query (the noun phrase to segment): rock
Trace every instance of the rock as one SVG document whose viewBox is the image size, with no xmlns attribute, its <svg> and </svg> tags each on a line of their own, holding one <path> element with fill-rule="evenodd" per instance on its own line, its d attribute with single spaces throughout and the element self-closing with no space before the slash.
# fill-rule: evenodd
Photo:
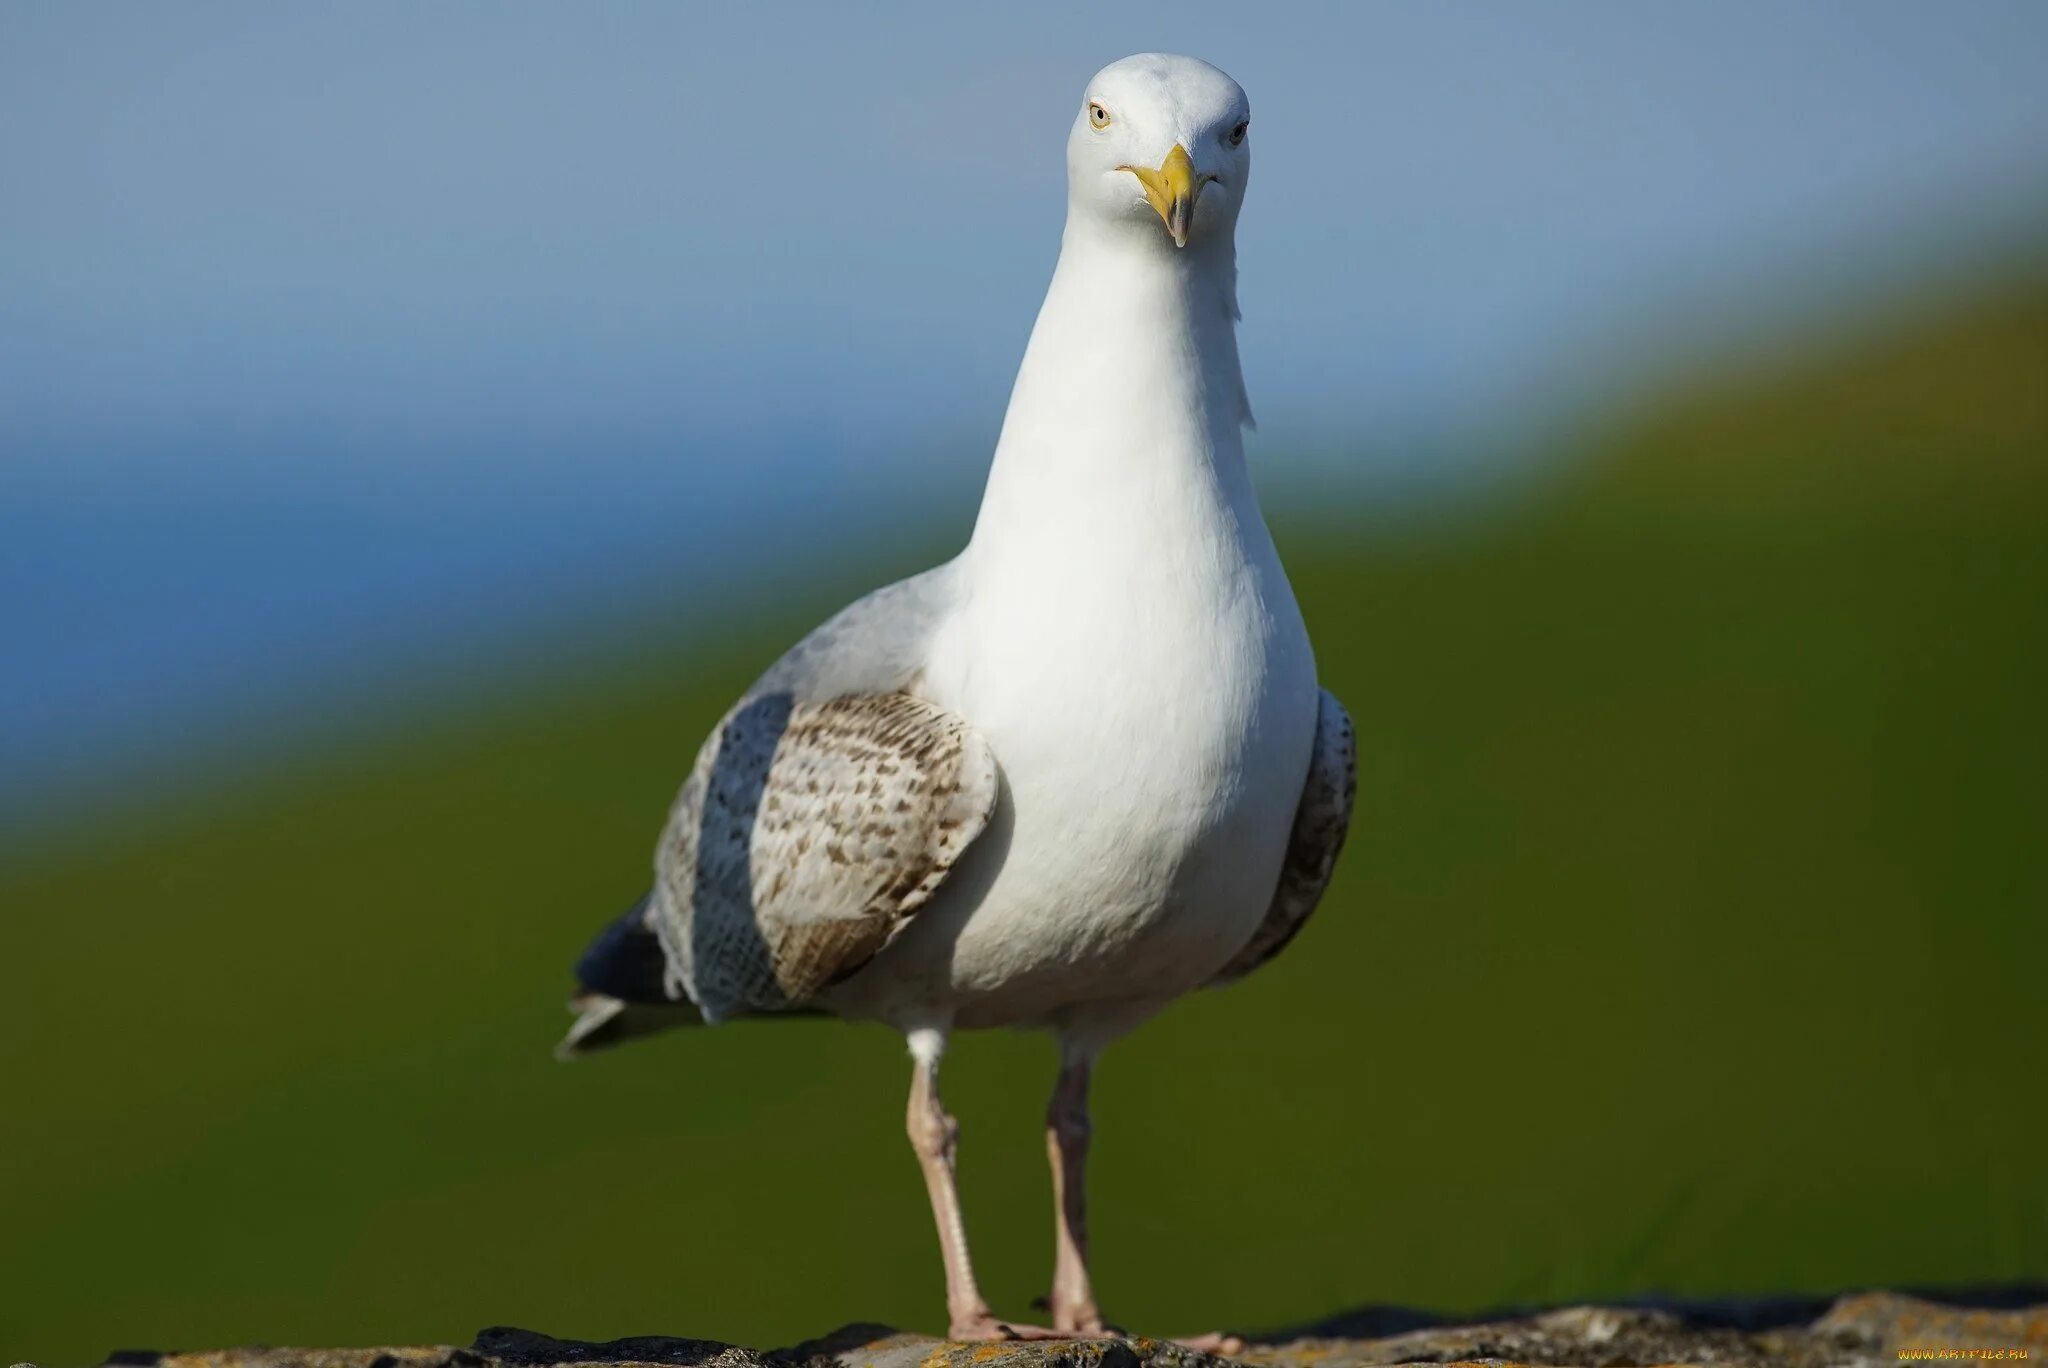
<svg viewBox="0 0 2048 1368">
<path fill-rule="evenodd" d="M 765 1356 L 721 1342 L 662 1336 L 634 1337 L 599 1343 L 558 1340 L 540 1333 L 509 1327 L 491 1327 L 478 1333 L 470 1351 L 490 1368 L 551 1368 L 555 1365 L 635 1363 L 683 1366 L 687 1368 L 760 1368 Z"/>
<path fill-rule="evenodd" d="M 1918 1360 L 1996 1364 L 2048 1359 L 2048 1288 L 2030 1287 L 1945 1303 L 1885 1291 L 1847 1296 L 1830 1303 L 1796 1299 L 1670 1305 L 1580 1306 L 1459 1324 L 1400 1308 L 1365 1308 L 1299 1331 L 1255 1336 L 1235 1359 L 1222 1359 L 1149 1338 L 959 1344 L 876 1325 L 854 1325 L 786 1349 L 759 1351 L 713 1341 L 653 1336 L 591 1344 L 503 1326 L 487 1329 L 467 1348 L 444 1346 L 339 1350 L 264 1347 L 187 1353 L 122 1352 L 107 1360 L 111 1368 L 553 1368 L 557 1365 L 667 1365 L 671 1368 L 1235 1368 L 1379 1368 L 1402 1364 L 1526 1364 L 1581 1368 L 1655 1368 L 1659 1365 L 1702 1365 L 1706 1368 L 1869 1368 Z"/>
<path fill-rule="evenodd" d="M 1880 1292 L 1840 1298 L 1812 1328 L 1816 1337 L 1830 1337 L 1842 1342 L 1874 1344 L 1895 1360 L 1910 1355 L 1921 1358 L 1927 1350 L 1950 1347 L 1994 1349 L 2003 1346 L 2029 1350 L 2032 1360 L 2048 1357 L 2048 1297 L 2030 1298 L 2031 1305 L 1964 1307 Z"/>
<path fill-rule="evenodd" d="M 488 1361 L 464 1349 L 441 1346 L 394 1348 L 338 1349 L 273 1348 L 259 1346 L 210 1351 L 164 1353 L 135 1350 L 118 1351 L 107 1359 L 108 1368 L 173 1368 L 254 1368 L 258 1365 L 288 1365 L 292 1368 L 487 1368 Z"/>
</svg>

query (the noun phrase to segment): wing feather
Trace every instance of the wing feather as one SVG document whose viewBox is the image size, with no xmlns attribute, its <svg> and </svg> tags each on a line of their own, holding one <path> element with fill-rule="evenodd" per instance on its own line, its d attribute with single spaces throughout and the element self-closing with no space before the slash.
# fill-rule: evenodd
<svg viewBox="0 0 2048 1368">
<path fill-rule="evenodd" d="M 867 962 L 932 894 L 987 823 L 998 793 L 997 767 L 985 741 L 960 718 L 906 692 L 892 691 L 805 702 L 788 692 L 764 692 L 745 699 L 713 730 L 673 808 L 659 848 L 647 920 L 661 939 L 672 996 L 687 996 L 712 1021 L 750 1010 L 780 1010 L 795 1006 Z"/>
<path fill-rule="evenodd" d="M 1279 954 L 1308 921 L 1327 889 L 1349 828 L 1355 798 L 1356 749 L 1354 728 L 1347 712 L 1330 692 L 1321 692 L 1317 730 L 1309 773 L 1298 806 L 1280 879 L 1267 914 L 1250 941 L 1209 984 L 1218 986 L 1237 981 Z"/>
</svg>

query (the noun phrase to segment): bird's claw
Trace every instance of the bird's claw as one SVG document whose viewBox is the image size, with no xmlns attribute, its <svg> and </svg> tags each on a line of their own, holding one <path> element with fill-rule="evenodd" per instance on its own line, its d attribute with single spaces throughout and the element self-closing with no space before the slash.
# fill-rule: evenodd
<svg viewBox="0 0 2048 1368">
<path fill-rule="evenodd" d="M 1131 1339 L 1133 1335 L 1096 1317 L 1081 1320 L 1070 1328 L 1050 1328 L 1000 1319 L 991 1314 L 953 1323 L 947 1337 L 954 1342 L 976 1342 Z M 1171 1338 L 1168 1342 L 1197 1352 L 1227 1357 L 1242 1353 L 1247 1344 L 1242 1337 L 1224 1332 L 1213 1332 L 1199 1336 Z"/>
<path fill-rule="evenodd" d="M 1232 1357 L 1242 1353 L 1247 1346 L 1243 1337 L 1225 1332 L 1212 1332 L 1204 1335 L 1176 1338 L 1171 1341 L 1182 1347 L 1203 1353 L 1226 1357 Z"/>
<path fill-rule="evenodd" d="M 955 1323 L 949 1328 L 948 1339 L 958 1342 L 990 1342 L 1032 1340 L 1075 1340 L 1121 1338 L 1119 1334 L 1109 1331 L 1064 1330 L 1004 1320 L 989 1315 Z"/>
</svg>

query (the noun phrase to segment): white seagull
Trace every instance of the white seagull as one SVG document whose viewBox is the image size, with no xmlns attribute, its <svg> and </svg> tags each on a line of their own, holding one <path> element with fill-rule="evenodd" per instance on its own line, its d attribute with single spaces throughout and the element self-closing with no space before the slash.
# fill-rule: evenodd
<svg viewBox="0 0 2048 1368">
<path fill-rule="evenodd" d="M 1344 708 L 1318 685 L 1310 640 L 1249 480 L 1241 431 L 1251 423 L 1236 343 L 1235 227 L 1250 172 L 1247 96 L 1224 71 L 1189 57 L 1142 53 L 1107 66 L 1090 81 L 1067 140 L 1068 210 L 1060 257 L 1018 374 L 970 544 L 951 562 L 870 593 L 819 627 L 767 671 L 712 731 L 667 819 L 648 896 L 594 941 L 582 959 L 567 1055 L 677 1022 L 807 1011 L 888 1023 L 905 1034 L 914 1066 L 906 1126 L 928 1186 L 944 1262 L 950 1336 L 965 1340 L 1111 1334 L 1090 1287 L 1083 1189 L 1091 1066 L 1100 1050 L 1187 992 L 1239 979 L 1278 952 L 1310 916 L 1328 882 L 1349 822 L 1354 782 L 1354 735 Z M 996 1317 L 974 1280 L 955 1182 L 956 1123 L 939 1101 L 938 1070 L 952 1030 L 1039 1027 L 1056 1034 L 1061 1065 L 1046 1117 L 1056 1205 L 1055 1266 L 1046 1329 Z"/>
</svg>

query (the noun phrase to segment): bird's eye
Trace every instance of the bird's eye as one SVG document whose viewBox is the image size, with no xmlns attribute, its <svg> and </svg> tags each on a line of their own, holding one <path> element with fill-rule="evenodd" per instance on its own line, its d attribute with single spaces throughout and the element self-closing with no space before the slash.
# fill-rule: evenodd
<svg viewBox="0 0 2048 1368">
<path fill-rule="evenodd" d="M 1228 142 L 1233 148 L 1242 145 L 1248 133 L 1249 121 L 1242 121 L 1234 127 L 1228 135 Z"/>
<path fill-rule="evenodd" d="M 1110 114 L 1100 103 L 1090 102 L 1088 109 L 1088 114 L 1091 125 L 1098 130 L 1108 127 L 1112 121 Z"/>
</svg>

